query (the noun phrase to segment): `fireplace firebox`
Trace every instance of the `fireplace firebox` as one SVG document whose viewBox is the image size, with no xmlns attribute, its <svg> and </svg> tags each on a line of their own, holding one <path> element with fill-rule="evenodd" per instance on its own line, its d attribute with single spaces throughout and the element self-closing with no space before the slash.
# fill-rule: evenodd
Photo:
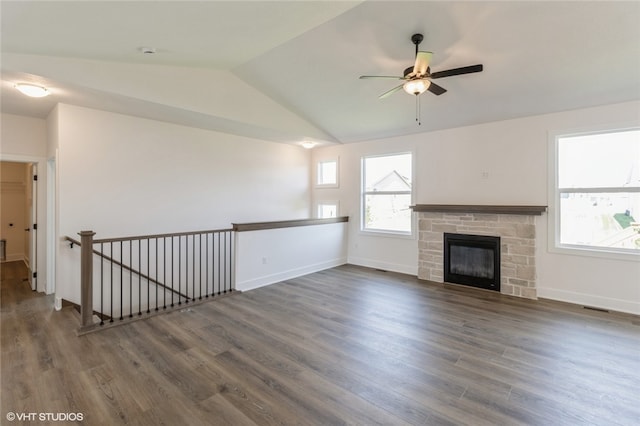
<svg viewBox="0 0 640 426">
<path fill-rule="evenodd" d="M 446 282 L 466 285 L 486 289 L 500 291 L 500 237 L 446 233 L 444 233 L 444 281 Z"/>
</svg>

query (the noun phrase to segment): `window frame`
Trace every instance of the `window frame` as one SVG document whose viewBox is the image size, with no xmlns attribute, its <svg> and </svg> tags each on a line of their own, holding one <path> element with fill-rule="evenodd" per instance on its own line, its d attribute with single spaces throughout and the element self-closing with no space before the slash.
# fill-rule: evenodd
<svg viewBox="0 0 640 426">
<path fill-rule="evenodd" d="M 636 251 L 632 249 L 604 247 L 587 245 L 570 244 L 561 242 L 561 195 L 571 193 L 640 193 L 640 188 L 630 187 L 598 187 L 576 188 L 560 188 L 559 183 L 559 159 L 560 140 L 564 138 L 624 132 L 629 131 L 640 130 L 640 123 L 626 123 L 621 125 L 581 128 L 568 131 L 549 131 L 548 156 L 549 160 L 548 177 L 548 193 L 549 205 L 548 210 L 549 214 L 547 236 L 547 248 L 550 253 L 584 256 L 620 260 L 629 260 L 636 261 L 640 260 L 640 250 Z"/>
<path fill-rule="evenodd" d="M 340 179 L 339 168 L 340 168 L 339 157 L 334 158 L 328 158 L 320 159 L 316 161 L 315 177 L 315 188 L 339 188 Z M 320 181 L 322 168 L 320 166 L 324 163 L 335 163 L 335 183 L 321 183 Z"/>
<path fill-rule="evenodd" d="M 338 217 L 340 216 L 340 212 L 339 201 L 335 200 L 321 200 L 316 203 L 316 217 L 319 218 L 326 218 L 320 214 L 321 207 L 326 205 L 327 206 L 334 206 L 335 208 L 336 216 L 332 216 L 334 217 Z"/>
<path fill-rule="evenodd" d="M 361 160 L 360 203 L 360 233 L 367 235 L 374 235 L 398 238 L 415 239 L 416 233 L 415 229 L 416 223 L 414 212 L 410 212 L 410 227 L 409 231 L 403 231 L 367 228 L 365 225 L 366 203 L 366 198 L 368 194 L 385 195 L 410 195 L 410 205 L 414 205 L 415 191 L 415 174 L 416 176 L 415 162 L 416 154 L 410 150 L 402 151 L 374 154 L 362 155 Z M 398 156 L 401 155 L 411 155 L 411 191 L 388 191 L 380 192 L 366 191 L 366 160 L 370 158 L 389 157 Z"/>
</svg>

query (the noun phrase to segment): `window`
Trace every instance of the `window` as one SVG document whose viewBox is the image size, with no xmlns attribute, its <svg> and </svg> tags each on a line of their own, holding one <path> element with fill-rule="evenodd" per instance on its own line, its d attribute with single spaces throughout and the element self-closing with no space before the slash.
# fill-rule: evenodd
<svg viewBox="0 0 640 426">
<path fill-rule="evenodd" d="M 556 210 L 556 246 L 563 248 L 574 248 L 598 251 L 629 253 L 640 253 L 640 129 L 623 130 L 585 134 L 561 136 L 556 137 L 556 194 L 555 198 Z"/>
<path fill-rule="evenodd" d="M 317 186 L 334 187 L 338 187 L 338 164 L 337 160 L 325 160 L 317 162 Z"/>
<path fill-rule="evenodd" d="M 329 202 L 325 201 L 318 204 L 318 218 L 333 218 L 337 217 L 338 211 L 338 202 Z"/>
<path fill-rule="evenodd" d="M 362 230 L 398 233 L 410 235 L 412 231 L 412 212 L 410 208 L 412 200 L 412 157 L 411 152 L 391 155 L 364 157 L 362 161 Z"/>
</svg>

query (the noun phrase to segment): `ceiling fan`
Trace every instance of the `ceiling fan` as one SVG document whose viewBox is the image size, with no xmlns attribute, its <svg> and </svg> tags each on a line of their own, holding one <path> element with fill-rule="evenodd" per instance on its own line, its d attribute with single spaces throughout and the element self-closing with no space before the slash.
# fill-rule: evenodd
<svg viewBox="0 0 640 426">
<path fill-rule="evenodd" d="M 432 56 L 432 52 L 426 51 L 419 51 L 418 48 L 423 39 L 423 34 L 415 34 L 410 38 L 415 46 L 415 64 L 405 69 L 402 77 L 394 76 L 371 76 L 365 75 L 358 77 L 361 79 L 381 78 L 402 80 L 403 83 L 380 95 L 379 98 L 382 99 L 402 89 L 408 93 L 417 96 L 427 91 L 439 96 L 447 91 L 445 89 L 430 80 L 446 77 L 479 72 L 483 71 L 483 65 L 480 64 L 440 71 L 435 72 L 431 72 L 429 65 Z"/>
</svg>

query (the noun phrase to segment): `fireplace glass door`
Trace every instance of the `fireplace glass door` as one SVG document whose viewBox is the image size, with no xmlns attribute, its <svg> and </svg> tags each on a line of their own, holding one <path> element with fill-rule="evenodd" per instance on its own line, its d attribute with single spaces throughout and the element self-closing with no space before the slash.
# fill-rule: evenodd
<svg viewBox="0 0 640 426">
<path fill-rule="evenodd" d="M 498 291 L 500 290 L 500 237 L 444 233 L 444 282 L 461 284 Z"/>
</svg>

